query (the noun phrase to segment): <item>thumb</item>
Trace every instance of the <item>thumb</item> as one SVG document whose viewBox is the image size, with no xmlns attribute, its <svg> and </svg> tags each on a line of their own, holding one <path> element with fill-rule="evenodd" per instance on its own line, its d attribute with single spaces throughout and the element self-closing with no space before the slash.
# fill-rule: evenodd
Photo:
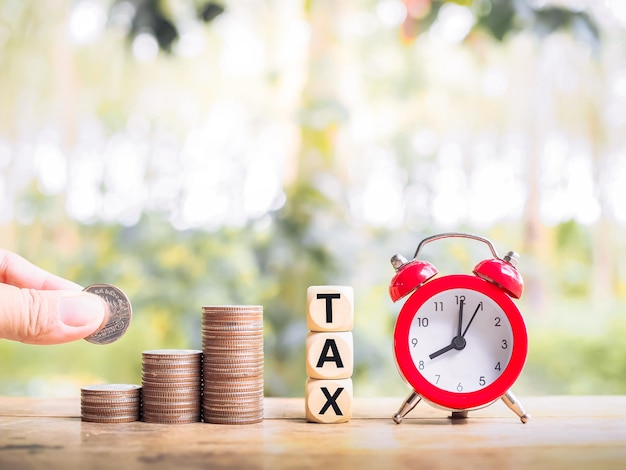
<svg viewBox="0 0 626 470">
<path fill-rule="evenodd" d="M 5 284 L 0 284 L 0 338 L 5 338 L 31 344 L 56 344 L 79 340 L 91 334 L 99 328 L 105 319 L 105 305 L 101 298 L 93 294 L 85 292 L 57 290 L 40 290 L 21 288 Z"/>
</svg>

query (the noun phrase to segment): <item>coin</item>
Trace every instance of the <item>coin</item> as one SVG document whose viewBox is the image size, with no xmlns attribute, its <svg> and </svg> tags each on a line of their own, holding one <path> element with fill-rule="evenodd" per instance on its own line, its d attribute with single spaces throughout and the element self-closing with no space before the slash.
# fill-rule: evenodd
<svg viewBox="0 0 626 470">
<path fill-rule="evenodd" d="M 107 306 L 107 310 L 103 324 L 97 331 L 83 339 L 94 344 L 108 344 L 113 342 L 122 337 L 128 328 L 132 317 L 132 307 L 130 302 L 126 295 L 117 287 L 107 284 L 94 284 L 87 287 L 83 290 L 97 295 L 102 298 Z"/>
<path fill-rule="evenodd" d="M 263 365 L 264 361 L 263 344 L 263 306 L 226 305 L 202 307 L 202 323 L 203 371 L 204 383 L 202 399 L 203 420 L 208 423 L 223 424 L 245 424 L 259 422 L 263 417 Z"/>
<path fill-rule="evenodd" d="M 103 412 L 116 413 L 122 411 L 127 411 L 132 412 L 136 408 L 136 404 L 140 401 L 138 400 L 134 402 L 120 403 L 111 403 L 107 404 L 101 403 L 93 403 L 93 402 L 81 404 L 81 410 L 90 412 L 95 413 Z"/>
<path fill-rule="evenodd" d="M 202 389 L 200 386 L 188 387 L 181 387 L 175 384 L 169 386 L 157 387 L 153 387 L 152 384 L 146 384 L 143 388 L 147 388 L 142 395 L 142 399 L 144 403 L 154 398 L 168 397 L 174 400 L 179 399 L 192 399 L 199 398 L 202 393 Z"/>
<path fill-rule="evenodd" d="M 176 381 L 195 380 L 201 372 L 202 367 L 200 365 L 194 369 L 186 369 L 178 371 L 177 369 L 178 365 L 173 365 L 168 369 L 157 369 L 149 368 L 145 364 L 142 368 L 142 375 L 144 379 L 155 380 L 159 382 L 166 381 Z"/>
<path fill-rule="evenodd" d="M 200 421 L 201 413 L 202 375 L 202 351 L 189 349 L 163 349 L 159 350 L 147 350 L 142 352 L 142 373 L 143 397 L 142 420 L 146 422 L 165 424 L 179 424 Z"/>
<path fill-rule="evenodd" d="M 218 305 L 216 306 L 208 306 L 202 307 L 203 313 L 210 314 L 238 314 L 240 313 L 247 314 L 251 312 L 263 313 L 263 306 L 259 305 Z"/>
<path fill-rule="evenodd" d="M 99 384 L 95 385 L 88 385 L 81 388 L 81 417 L 82 421 L 102 423 L 117 423 L 135 421 L 139 419 L 141 399 L 141 386 L 133 384 Z"/>
<path fill-rule="evenodd" d="M 187 408 L 199 408 L 201 404 L 200 396 L 184 398 L 176 397 L 176 406 L 175 410 L 180 410 Z M 161 398 L 154 398 L 150 405 L 148 407 L 144 406 L 144 412 L 146 409 L 159 410 L 174 410 L 170 405 L 172 397 L 163 397 Z"/>
<path fill-rule="evenodd" d="M 142 416 L 142 420 L 147 423 L 164 424 L 189 424 L 201 421 L 200 420 L 200 413 L 194 413 L 175 417 L 164 417 L 159 415 L 155 416 L 149 414 L 144 416 Z"/>
<path fill-rule="evenodd" d="M 187 384 L 191 385 L 197 381 L 198 375 L 201 373 L 199 368 L 195 373 L 183 374 L 156 374 L 153 372 L 148 371 L 144 373 L 143 377 L 144 381 L 156 383 L 172 383 Z"/>
<path fill-rule="evenodd" d="M 114 417 L 104 417 L 85 415 L 81 415 L 81 420 L 86 422 L 101 423 L 122 423 L 133 422 L 138 420 L 137 416 L 133 415 Z"/>
<path fill-rule="evenodd" d="M 213 424 L 241 425 L 246 424 L 254 424 L 259 423 L 263 421 L 263 413 L 260 413 L 249 416 L 229 415 L 223 416 L 210 412 L 207 414 L 205 410 L 205 422 Z"/>
<path fill-rule="evenodd" d="M 141 386 L 134 384 L 96 384 L 92 385 L 87 385 L 82 387 L 81 391 L 85 393 L 93 392 L 99 394 L 106 392 L 109 394 L 113 392 L 119 392 L 123 394 L 131 393 L 133 392 L 140 393 L 141 389 Z"/>
<path fill-rule="evenodd" d="M 158 349 L 154 350 L 147 350 L 143 351 L 142 355 L 143 359 L 156 359 L 163 358 L 172 359 L 176 361 L 181 361 L 187 358 L 199 358 L 202 351 L 194 349 Z"/>
</svg>

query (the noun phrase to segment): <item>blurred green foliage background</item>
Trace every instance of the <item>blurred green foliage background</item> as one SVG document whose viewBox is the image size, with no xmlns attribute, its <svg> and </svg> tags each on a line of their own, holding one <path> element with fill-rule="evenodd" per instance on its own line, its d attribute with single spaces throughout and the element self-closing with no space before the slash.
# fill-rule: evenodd
<svg viewBox="0 0 626 470">
<path fill-rule="evenodd" d="M 347 284 L 355 289 L 355 395 L 405 395 L 392 355 L 392 330 L 400 306 L 391 303 L 386 289 L 394 273 L 388 259 L 398 251 L 409 258 L 422 238 L 441 231 L 467 231 L 491 238 L 500 252 L 519 251 L 526 290 L 519 304 L 529 327 L 530 348 L 527 366 L 516 388 L 517 394 L 626 394 L 626 264 L 624 239 L 626 179 L 624 106 L 626 102 L 625 10 L 621 2 L 478 0 L 338 0 L 217 2 L 148 0 L 47 0 L 42 2 L 0 1 L 0 244 L 50 271 L 85 285 L 102 281 L 122 288 L 132 300 L 135 318 L 123 339 L 104 347 L 83 342 L 42 348 L 0 340 L 0 394 L 78 395 L 81 384 L 141 381 L 141 350 L 160 348 L 200 348 L 201 306 L 214 304 L 262 304 L 265 312 L 265 379 L 267 396 L 302 396 L 304 392 L 305 298 L 308 285 Z M 481 244 L 447 239 L 422 253 L 441 273 L 466 272 L 490 254 Z"/>
</svg>

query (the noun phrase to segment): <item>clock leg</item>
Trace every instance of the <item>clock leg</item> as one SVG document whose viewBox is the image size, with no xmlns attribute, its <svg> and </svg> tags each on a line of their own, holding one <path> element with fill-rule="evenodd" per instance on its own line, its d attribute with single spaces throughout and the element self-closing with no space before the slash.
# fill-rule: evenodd
<svg viewBox="0 0 626 470">
<path fill-rule="evenodd" d="M 402 405 L 396 414 L 392 418 L 396 424 L 400 424 L 405 416 L 421 401 L 422 397 L 414 391 L 406 398 Z"/>
<path fill-rule="evenodd" d="M 526 412 L 521 404 L 512 392 L 510 390 L 501 398 L 504 402 L 513 412 L 519 416 L 522 423 L 526 423 L 530 420 L 530 415 L 526 413 Z"/>
</svg>

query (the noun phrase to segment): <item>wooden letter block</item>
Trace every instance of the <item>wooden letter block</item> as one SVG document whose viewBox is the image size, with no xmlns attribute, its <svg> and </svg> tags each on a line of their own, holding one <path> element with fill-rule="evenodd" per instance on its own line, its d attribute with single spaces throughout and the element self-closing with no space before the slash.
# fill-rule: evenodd
<svg viewBox="0 0 626 470">
<path fill-rule="evenodd" d="M 321 380 L 308 378 L 306 382 L 305 408 L 306 414 L 306 420 L 310 422 L 330 424 L 335 423 L 341 423 L 349 421 L 352 415 L 353 394 L 352 379 L 330 380 Z"/>
<path fill-rule="evenodd" d="M 353 373 L 353 338 L 351 332 L 308 332 L 306 340 L 306 372 L 308 377 L 318 379 L 343 379 L 351 377 Z"/>
<path fill-rule="evenodd" d="M 310 286 L 307 290 L 307 326 L 310 331 L 318 332 L 335 331 L 352 331 L 354 323 L 354 295 L 352 287 L 348 286 Z"/>
</svg>

